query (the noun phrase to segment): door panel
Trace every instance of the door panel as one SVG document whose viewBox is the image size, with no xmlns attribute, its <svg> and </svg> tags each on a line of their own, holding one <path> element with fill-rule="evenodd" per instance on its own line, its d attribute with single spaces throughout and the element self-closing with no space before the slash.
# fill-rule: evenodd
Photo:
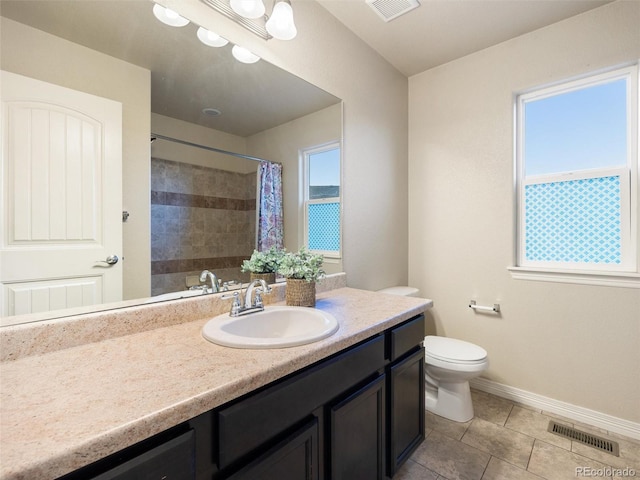
<svg viewBox="0 0 640 480">
<path fill-rule="evenodd" d="M 122 300 L 122 264 L 108 265 L 104 261 L 110 254 L 121 256 L 122 246 L 121 204 L 122 108 L 120 103 L 3 71 L 2 76 L 2 151 L 3 195 L 1 200 L 2 234 L 0 253 L 0 312 L 3 316 L 38 312 Z"/>
<path fill-rule="evenodd" d="M 101 277 L 87 277 L 55 280 L 8 284 L 6 287 L 8 308 L 16 315 L 41 312 L 65 308 L 80 307 L 97 303 L 97 299 L 101 297 L 102 286 Z"/>
<path fill-rule="evenodd" d="M 9 195 L 7 206 L 10 210 L 7 226 L 8 245 L 79 241 L 100 243 L 103 239 L 99 228 L 101 212 L 98 205 L 101 185 L 101 145 L 102 129 L 100 124 L 85 117 L 79 117 L 78 113 L 51 106 L 49 111 L 43 110 L 44 104 L 13 102 L 7 106 L 8 153 Z"/>
</svg>

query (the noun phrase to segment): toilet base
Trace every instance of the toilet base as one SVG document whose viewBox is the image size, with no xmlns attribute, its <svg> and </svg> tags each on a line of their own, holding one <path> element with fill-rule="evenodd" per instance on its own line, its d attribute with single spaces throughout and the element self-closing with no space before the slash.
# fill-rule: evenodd
<svg viewBox="0 0 640 480">
<path fill-rule="evenodd" d="M 427 411 L 456 422 L 467 422 L 474 418 L 474 413 L 470 389 L 468 381 L 450 383 L 444 382 L 438 382 L 438 387 L 435 387 L 429 383 L 426 383 L 425 396 L 425 406 Z"/>
</svg>

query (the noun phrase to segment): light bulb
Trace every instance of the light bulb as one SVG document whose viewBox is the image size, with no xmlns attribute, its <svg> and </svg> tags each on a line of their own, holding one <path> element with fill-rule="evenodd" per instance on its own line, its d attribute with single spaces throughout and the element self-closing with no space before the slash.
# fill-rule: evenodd
<svg viewBox="0 0 640 480">
<path fill-rule="evenodd" d="M 241 16 L 245 18 L 254 19 L 259 18 L 264 16 L 265 12 L 265 8 L 264 4 L 262 0 L 231 0 L 230 5 L 234 12 Z"/>
<path fill-rule="evenodd" d="M 170 26 L 179 27 L 185 26 L 189 24 L 189 20 L 181 16 L 174 11 L 170 9 L 164 7 L 158 4 L 154 4 L 153 11 L 155 17 L 163 23 Z"/>
<path fill-rule="evenodd" d="M 214 47 L 220 47 L 225 46 L 229 41 L 214 32 L 208 30 L 200 26 L 197 31 L 197 36 L 200 41 L 206 45 Z"/>
<path fill-rule="evenodd" d="M 232 54 L 236 60 L 240 61 L 240 62 L 249 64 L 254 63 L 260 60 L 259 56 L 251 52 L 247 49 L 238 45 L 234 45 L 232 49 Z"/>
<path fill-rule="evenodd" d="M 292 7 L 286 0 L 280 0 L 275 5 L 271 16 L 266 23 L 266 31 L 276 39 L 285 40 L 292 40 L 297 34 L 297 30 L 294 23 Z"/>
</svg>

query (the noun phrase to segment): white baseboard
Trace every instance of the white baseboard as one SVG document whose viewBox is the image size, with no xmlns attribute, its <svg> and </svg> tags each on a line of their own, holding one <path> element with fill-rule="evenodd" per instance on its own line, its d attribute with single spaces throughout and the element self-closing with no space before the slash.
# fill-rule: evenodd
<svg viewBox="0 0 640 480">
<path fill-rule="evenodd" d="M 636 439 L 640 439 L 640 424 L 589 409 L 564 402 L 482 378 L 470 379 L 470 387 L 488 393 L 548 412 L 612 432 Z"/>
</svg>

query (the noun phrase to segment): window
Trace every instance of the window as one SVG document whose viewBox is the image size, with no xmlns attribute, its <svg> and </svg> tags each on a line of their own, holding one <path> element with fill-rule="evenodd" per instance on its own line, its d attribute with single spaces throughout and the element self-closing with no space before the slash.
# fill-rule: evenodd
<svg viewBox="0 0 640 480">
<path fill-rule="evenodd" d="M 341 254 L 341 233 L 340 146 L 337 142 L 330 144 L 306 149 L 302 151 L 304 179 L 304 208 L 305 244 L 309 250 L 320 253 L 330 258 L 339 258 Z"/>
<path fill-rule="evenodd" d="M 636 246 L 638 165 L 637 142 L 637 67 L 633 66 L 522 94 L 517 99 L 517 150 L 516 159 L 518 207 L 518 266 L 551 270 L 603 272 L 638 272 Z"/>
</svg>

